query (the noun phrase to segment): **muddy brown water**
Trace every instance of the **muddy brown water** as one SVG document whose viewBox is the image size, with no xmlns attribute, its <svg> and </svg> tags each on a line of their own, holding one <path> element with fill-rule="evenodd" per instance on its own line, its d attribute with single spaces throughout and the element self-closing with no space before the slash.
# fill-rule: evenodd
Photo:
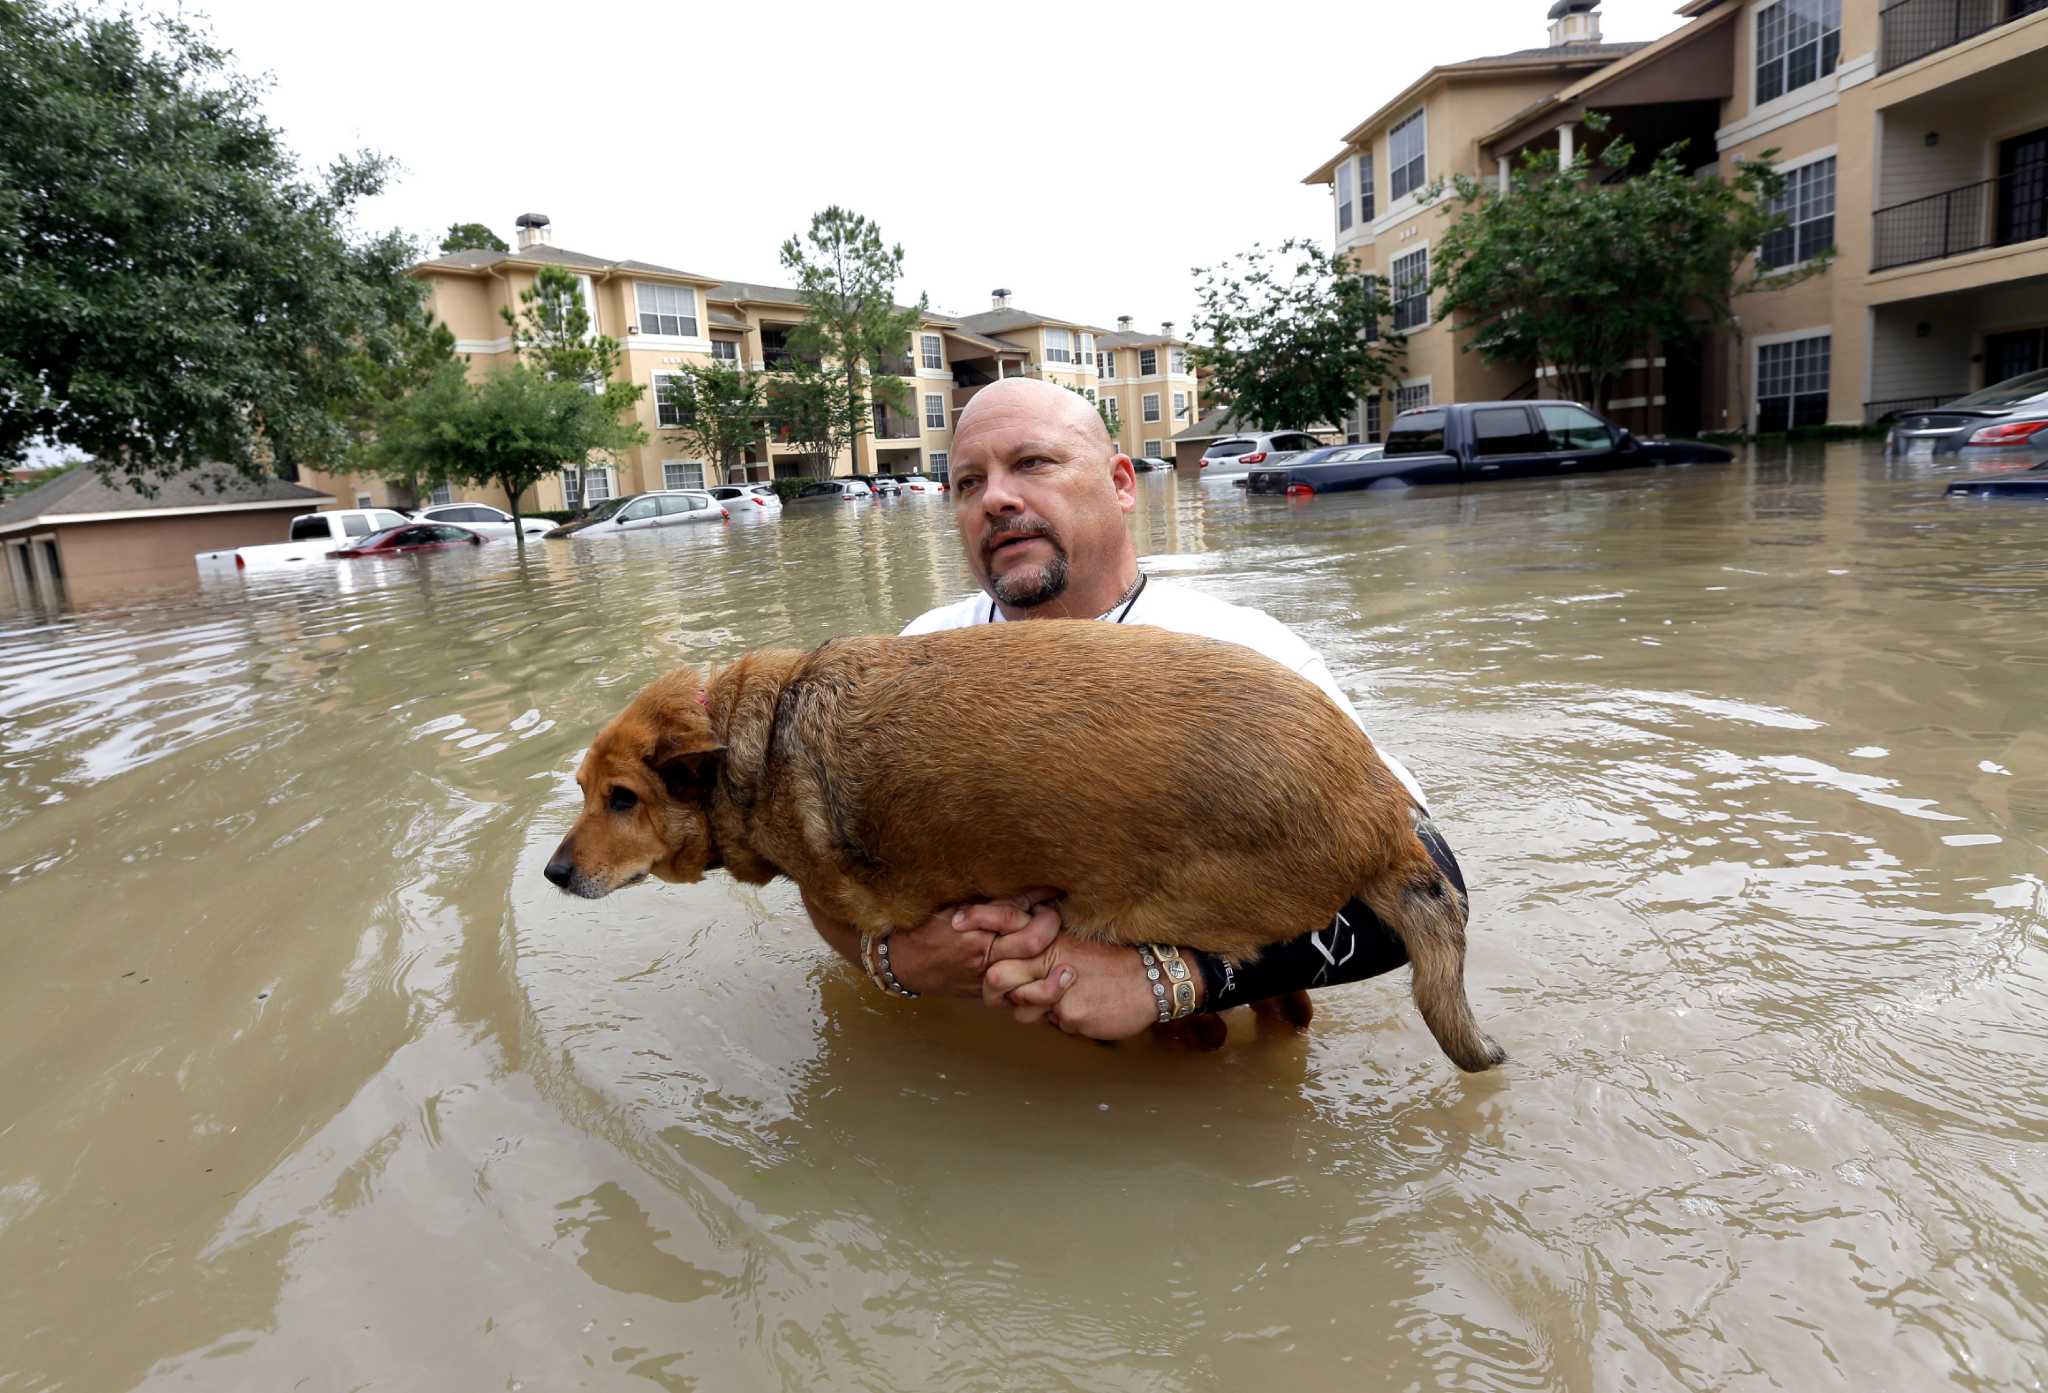
<svg viewBox="0 0 2048 1393">
<path fill-rule="evenodd" d="M 1473 999 L 1512 1060 L 1479 1080 L 1452 1071 L 1407 1004 L 1405 973 L 1327 993 L 1308 1037 L 1260 1038 L 1242 1021 L 1220 1055 L 1090 1046 L 948 1003 L 887 1001 L 821 948 L 787 887 L 644 887 L 595 905 L 558 896 L 540 870 L 573 810 L 572 766 L 595 726 L 666 666 L 899 624 L 964 587 L 944 504 L 908 499 L 604 545 L 549 545 L 230 581 L 0 627 L 0 1389 L 1110 1388 L 2037 1389 L 2048 1372 L 2048 950 L 2042 881 L 2048 816 L 2048 507 L 1943 501 L 1938 482 L 1839 446 L 1769 452 L 1730 466 L 1476 489 L 1255 504 L 1226 486 L 1148 475 L 1133 526 L 1150 568 L 1297 624 L 1426 787 L 1474 887 Z"/>
</svg>

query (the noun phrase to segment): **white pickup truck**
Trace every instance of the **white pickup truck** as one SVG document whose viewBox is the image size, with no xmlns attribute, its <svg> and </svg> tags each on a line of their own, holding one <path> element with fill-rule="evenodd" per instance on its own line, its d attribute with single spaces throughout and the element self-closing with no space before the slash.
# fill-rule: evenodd
<svg viewBox="0 0 2048 1393">
<path fill-rule="evenodd" d="M 409 519 L 392 509 L 375 508 L 339 510 L 301 514 L 291 519 L 288 541 L 197 553 L 194 560 L 201 571 L 229 568 L 240 570 L 270 569 L 303 563 L 323 561 L 330 552 L 349 545 L 353 540 L 387 528 L 405 525 Z"/>
</svg>

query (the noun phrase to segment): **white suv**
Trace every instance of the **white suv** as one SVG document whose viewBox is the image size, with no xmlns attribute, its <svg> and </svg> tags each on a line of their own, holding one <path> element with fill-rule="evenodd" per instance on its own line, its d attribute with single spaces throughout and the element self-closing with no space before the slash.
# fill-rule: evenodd
<svg viewBox="0 0 2048 1393">
<path fill-rule="evenodd" d="M 512 515 L 492 506 L 476 503 L 458 502 L 419 509 L 414 514 L 414 521 L 424 523 L 452 523 L 487 536 L 510 537 L 514 531 Z M 532 536 L 547 532 L 554 524 L 545 518 L 520 517 L 518 529 Z"/>
<path fill-rule="evenodd" d="M 1216 469 L 1221 473 L 1240 473 L 1252 468 L 1270 465 L 1276 456 L 1321 448 L 1324 443 L 1303 432 L 1253 432 L 1214 440 L 1206 449 L 1201 460 L 1201 469 Z"/>
</svg>

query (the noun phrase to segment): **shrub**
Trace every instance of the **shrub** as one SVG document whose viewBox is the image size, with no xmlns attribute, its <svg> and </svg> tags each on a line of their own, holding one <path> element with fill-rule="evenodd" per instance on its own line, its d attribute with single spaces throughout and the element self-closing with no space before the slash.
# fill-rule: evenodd
<svg viewBox="0 0 2048 1393">
<path fill-rule="evenodd" d="M 786 503 L 792 500 L 801 489 L 816 480 L 810 476 L 801 476 L 786 478 L 777 478 L 771 481 L 780 501 Z"/>
</svg>

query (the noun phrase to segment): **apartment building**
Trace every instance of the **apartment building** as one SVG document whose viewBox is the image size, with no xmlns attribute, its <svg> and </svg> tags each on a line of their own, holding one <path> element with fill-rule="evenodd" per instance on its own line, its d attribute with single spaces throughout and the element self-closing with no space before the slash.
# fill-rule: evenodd
<svg viewBox="0 0 2048 1393">
<path fill-rule="evenodd" d="M 1673 431 L 1863 424 L 2048 364 L 2048 0 L 1802 0 L 1692 0 L 1679 11 L 1687 23 L 1649 45 L 1598 45 L 1597 0 L 1559 0 L 1550 9 L 1553 48 L 1598 61 L 1492 123 L 1468 122 L 1472 145 L 1424 150 L 1466 173 L 1494 171 L 1504 184 L 1509 161 L 1539 144 L 1567 157 L 1587 136 L 1586 113 L 1599 111 L 1643 150 L 1684 140 L 1697 167 L 1731 176 L 1739 161 L 1770 157 L 1789 179 L 1779 205 L 1789 224 L 1759 249 L 1757 265 L 1770 272 L 1806 271 L 1797 283 L 1740 297 L 1735 331 L 1710 342 L 1665 345 L 1657 359 L 1638 363 L 1614 405 L 1622 420 Z M 1421 268 L 1408 244 L 1426 241 L 1429 222 L 1411 209 L 1407 236 L 1363 197 L 1393 193 L 1386 172 L 1359 161 L 1413 154 L 1374 144 L 1371 120 L 1346 143 L 1353 178 L 1343 183 L 1334 160 L 1309 177 L 1332 185 L 1337 243 L 1388 276 L 1399 323 L 1421 323 L 1448 340 L 1415 295 Z M 1513 385 L 1514 371 L 1452 371 L 1456 395 L 1541 394 L 1544 383 Z M 1433 377 L 1445 353 L 1426 333 L 1409 344 L 1413 380 Z M 1398 123 L 1415 100 L 1406 92 L 1373 120 Z M 1475 110 L 1475 88 L 1451 87 L 1457 108 Z"/>
</svg>

